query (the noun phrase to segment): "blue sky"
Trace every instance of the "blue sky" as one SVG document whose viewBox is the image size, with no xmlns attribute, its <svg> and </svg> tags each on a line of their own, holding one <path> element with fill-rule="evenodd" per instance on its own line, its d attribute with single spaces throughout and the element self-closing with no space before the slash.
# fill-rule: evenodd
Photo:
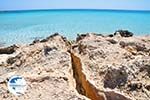
<svg viewBox="0 0 150 100">
<path fill-rule="evenodd" d="M 0 10 L 19 10 L 36 9 L 62 9 L 60 8 L 67 9 L 117 9 L 134 10 L 150 10 L 150 0 L 0 0 Z"/>
</svg>

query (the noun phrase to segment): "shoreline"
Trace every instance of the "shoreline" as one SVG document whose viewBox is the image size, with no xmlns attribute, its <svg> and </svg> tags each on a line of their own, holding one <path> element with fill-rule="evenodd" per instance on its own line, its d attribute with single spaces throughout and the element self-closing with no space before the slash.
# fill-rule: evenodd
<svg viewBox="0 0 150 100">
<path fill-rule="evenodd" d="M 40 96 L 43 100 L 50 99 L 50 100 L 57 99 L 55 100 L 70 98 L 76 100 L 80 99 L 87 100 L 132 100 L 136 99 L 149 100 L 150 90 L 150 74 L 149 70 L 150 60 L 150 37 L 134 37 L 133 33 L 126 30 L 118 30 L 113 34 L 106 36 L 99 34 L 82 34 L 77 36 L 76 41 L 70 41 L 66 38 L 56 33 L 46 38 L 41 40 L 37 40 L 27 45 L 23 45 L 19 46 L 15 45 L 8 47 L 4 48 L 0 48 L 0 83 L 3 90 L 1 93 L 0 98 L 2 100 L 7 98 L 9 100 L 15 98 L 8 90 L 6 83 L 9 78 L 14 75 L 20 75 L 25 78 L 28 84 L 28 89 L 25 94 L 16 98 L 23 100 L 29 100 L 31 99 L 36 100 Z"/>
<path fill-rule="evenodd" d="M 12 44 L 14 43 L 10 44 L 7 44 L 3 42 L 0 42 L 0 48 L 7 47 L 14 45 L 27 45 L 31 44 L 35 41 L 40 41 L 46 38 L 43 37 L 36 36 L 38 37 L 32 37 L 29 39 L 33 39 L 31 40 L 33 41 L 24 43 Z M 104 34 L 92 32 L 88 32 L 90 33 L 86 33 L 76 34 L 76 35 L 75 39 L 69 39 L 68 37 L 64 37 L 68 40 L 71 41 L 76 41 L 76 38 L 78 38 L 78 35 L 83 35 L 94 34 L 101 35 L 106 37 L 110 35 L 114 35 L 111 33 L 105 34 L 107 33 Z M 147 37 L 148 36 L 149 38 L 150 34 L 139 35 L 135 35 L 134 33 L 133 37 Z M 48 37 L 50 37 L 56 34 L 58 34 L 62 36 L 64 36 L 60 34 L 56 32 L 57 33 L 54 33 L 46 37 L 47 38 Z"/>
</svg>

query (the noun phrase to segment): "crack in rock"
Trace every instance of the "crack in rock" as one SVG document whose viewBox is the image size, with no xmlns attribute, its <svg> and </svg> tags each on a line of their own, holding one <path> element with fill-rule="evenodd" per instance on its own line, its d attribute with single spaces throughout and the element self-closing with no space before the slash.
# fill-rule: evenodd
<svg viewBox="0 0 150 100">
<path fill-rule="evenodd" d="M 92 100 L 132 100 L 119 93 L 117 93 L 114 91 L 109 91 L 99 90 L 86 79 L 86 75 L 82 72 L 82 66 L 80 58 L 76 56 L 75 55 L 74 53 L 70 52 L 72 65 L 73 73 L 73 77 L 75 78 L 76 84 L 76 88 L 79 94 L 81 94 L 91 99 Z"/>
<path fill-rule="evenodd" d="M 104 95 L 99 95 L 98 92 L 99 92 L 86 78 L 86 77 L 82 71 L 82 66 L 80 60 L 80 58 L 79 58 L 72 53 L 70 53 L 71 55 L 72 64 L 73 74 L 74 77 L 76 82 L 76 88 L 79 93 L 80 94 L 84 95 L 92 100 L 105 100 L 105 99 Z"/>
</svg>

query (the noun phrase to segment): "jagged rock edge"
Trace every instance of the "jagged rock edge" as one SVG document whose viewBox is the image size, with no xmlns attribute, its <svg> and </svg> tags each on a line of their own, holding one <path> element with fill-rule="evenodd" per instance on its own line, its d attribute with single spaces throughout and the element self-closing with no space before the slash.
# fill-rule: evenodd
<svg viewBox="0 0 150 100">
<path fill-rule="evenodd" d="M 119 93 L 117 93 L 114 91 L 105 91 L 96 89 L 96 87 L 86 79 L 86 75 L 82 72 L 82 66 L 80 58 L 76 56 L 73 52 L 69 51 L 71 58 L 72 67 L 73 73 L 73 77 L 75 78 L 76 84 L 76 90 L 77 90 L 79 94 L 83 95 L 91 99 L 92 100 L 131 100 L 130 98 L 123 95 Z M 118 98 L 120 99 L 117 99 Z"/>
</svg>

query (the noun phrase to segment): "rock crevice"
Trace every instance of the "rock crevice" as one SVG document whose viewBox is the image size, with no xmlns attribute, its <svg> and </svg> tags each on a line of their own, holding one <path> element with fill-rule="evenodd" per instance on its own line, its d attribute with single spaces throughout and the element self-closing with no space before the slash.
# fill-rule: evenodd
<svg viewBox="0 0 150 100">
<path fill-rule="evenodd" d="M 86 76 L 83 72 L 82 66 L 81 59 L 73 53 L 71 52 L 70 51 L 71 59 L 73 74 L 74 79 L 75 77 L 76 85 L 76 90 L 77 90 L 79 94 L 83 95 L 91 99 L 92 100 L 132 100 L 127 97 L 119 93 L 117 93 L 114 91 L 110 91 L 98 90 L 93 84 L 92 86 L 92 82 L 91 84 L 87 78 L 86 80 Z"/>
<path fill-rule="evenodd" d="M 10 93 L 6 91 L 8 91 L 6 84 L 7 80 L 13 75 L 20 75 L 27 79 L 28 84 L 29 84 L 27 92 L 22 96 L 18 97 L 19 100 L 37 100 L 37 98 L 43 100 L 82 100 L 131 100 L 149 100 L 150 96 L 150 60 L 150 42 L 149 37 L 128 37 L 129 34 L 124 32 L 121 34 L 127 34 L 123 37 L 116 35 L 111 37 L 107 36 L 103 36 L 95 34 L 87 34 L 81 35 L 76 41 L 72 43 L 67 40 L 63 37 L 57 34 L 52 35 L 44 40 L 39 41 L 29 45 L 22 46 L 16 47 L 0 48 L 0 100 L 8 100 L 16 98 Z"/>
<path fill-rule="evenodd" d="M 92 100 L 105 100 L 105 98 L 103 94 L 101 95 L 97 94 L 99 93 L 97 89 L 86 79 L 86 77 L 82 71 L 82 65 L 80 59 L 81 58 L 79 58 L 72 53 L 70 53 L 71 57 L 72 64 L 73 74 L 74 77 L 76 82 L 76 88 L 79 93 L 91 99 Z"/>
</svg>

